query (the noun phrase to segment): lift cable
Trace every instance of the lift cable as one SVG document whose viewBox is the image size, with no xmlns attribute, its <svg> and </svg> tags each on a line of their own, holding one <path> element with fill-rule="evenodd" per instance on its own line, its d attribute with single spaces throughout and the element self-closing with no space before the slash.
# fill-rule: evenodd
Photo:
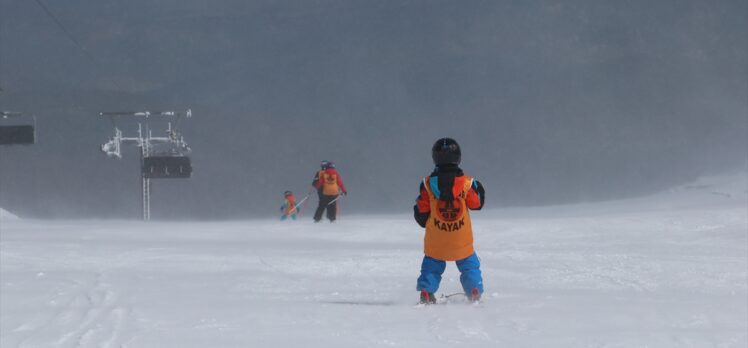
<svg viewBox="0 0 748 348">
<path fill-rule="evenodd" d="M 96 60 L 91 54 L 71 33 L 65 26 L 49 9 L 41 0 L 34 0 L 43 10 L 54 22 L 65 35 L 92 61 L 96 62 Z"/>
<path fill-rule="evenodd" d="M 92 53 L 82 45 L 80 41 L 77 40 L 67 28 L 50 9 L 46 6 L 42 0 L 34 0 L 38 5 L 45 13 L 80 51 L 95 65 L 102 69 L 103 66 L 99 60 L 94 57 Z M 115 80 L 112 80 L 112 83 L 118 88 L 123 91 L 127 90 Z"/>
</svg>

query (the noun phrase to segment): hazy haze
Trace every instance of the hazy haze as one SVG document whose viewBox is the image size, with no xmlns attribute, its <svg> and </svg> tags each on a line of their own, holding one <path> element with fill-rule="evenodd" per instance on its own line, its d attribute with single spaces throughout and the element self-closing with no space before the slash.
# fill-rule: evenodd
<svg viewBox="0 0 748 348">
<path fill-rule="evenodd" d="M 153 180 L 153 218 L 235 218 L 276 215 L 284 189 L 304 195 L 321 159 L 335 161 L 350 193 L 342 202 L 342 215 L 353 212 L 409 212 L 420 178 L 431 171 L 430 147 L 437 137 L 454 136 L 463 147 L 463 168 L 485 184 L 489 207 L 562 203 L 606 199 L 650 193 L 683 183 L 705 173 L 746 169 L 748 139 L 748 1 L 724 1 L 248 1 L 42 0 L 83 48 L 79 49 L 34 0 L 0 0 L 0 109 L 36 114 L 38 143 L 30 147 L 0 147 L 0 206 L 20 215 L 34 217 L 139 217 L 138 151 L 127 147 L 124 160 L 108 159 L 98 148 L 114 134 L 110 121 L 98 117 L 99 111 L 192 109 L 195 117 L 182 123 L 184 136 L 193 149 L 193 177 L 188 180 Z M 123 123 L 123 132 L 136 129 Z"/>
</svg>

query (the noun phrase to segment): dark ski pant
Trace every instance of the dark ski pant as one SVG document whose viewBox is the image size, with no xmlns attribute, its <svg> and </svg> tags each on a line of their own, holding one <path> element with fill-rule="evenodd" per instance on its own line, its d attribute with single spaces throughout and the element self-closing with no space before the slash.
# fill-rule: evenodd
<svg viewBox="0 0 748 348">
<path fill-rule="evenodd" d="M 314 215 L 314 221 L 319 222 L 322 218 L 323 212 L 327 209 L 326 217 L 331 221 L 336 221 L 337 201 L 329 204 L 339 196 L 335 195 L 330 196 L 319 193 L 319 204 Z"/>
<path fill-rule="evenodd" d="M 464 291 L 466 295 L 470 296 L 472 289 L 477 288 L 482 295 L 483 287 L 482 277 L 480 269 L 480 262 L 475 252 L 473 254 L 464 259 L 455 261 L 458 269 L 461 273 L 460 280 Z M 424 290 L 430 293 L 434 293 L 438 290 L 442 275 L 446 267 L 446 262 L 432 258 L 428 256 L 424 256 L 421 268 L 421 273 L 417 281 L 417 291 Z"/>
</svg>

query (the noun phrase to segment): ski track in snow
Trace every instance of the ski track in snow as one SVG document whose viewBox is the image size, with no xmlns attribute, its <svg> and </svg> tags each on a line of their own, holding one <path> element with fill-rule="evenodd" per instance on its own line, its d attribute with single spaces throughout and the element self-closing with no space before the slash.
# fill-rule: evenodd
<svg viewBox="0 0 748 348">
<path fill-rule="evenodd" d="M 468 305 L 460 295 L 433 306 L 416 306 L 415 280 L 419 273 L 423 233 L 408 216 L 344 216 L 334 225 L 308 222 L 246 221 L 203 223 L 0 220 L 0 347 L 9 347 L 382 347 L 694 347 L 743 348 L 748 346 L 748 221 L 745 191 L 696 186 L 643 199 L 576 206 L 510 209 L 474 213 L 476 247 L 482 263 L 486 292 L 480 305 Z M 439 294 L 460 293 L 459 275 L 453 263 L 448 264 Z M 730 195 L 710 194 L 714 189 Z"/>
<path fill-rule="evenodd" d="M 46 310 L 33 314 L 30 319 L 12 330 L 13 339 L 3 340 L 3 346 L 14 344 L 19 347 L 121 347 L 120 336 L 125 328 L 129 313 L 127 308 L 119 304 L 117 295 L 109 286 L 102 282 L 102 274 L 97 274 L 92 281 L 75 283 L 66 288 L 58 287 L 46 302 Z"/>
</svg>

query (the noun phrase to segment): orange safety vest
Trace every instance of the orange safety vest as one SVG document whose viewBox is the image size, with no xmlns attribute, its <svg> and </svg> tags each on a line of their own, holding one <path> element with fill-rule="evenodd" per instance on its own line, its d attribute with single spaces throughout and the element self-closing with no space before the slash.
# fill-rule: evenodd
<svg viewBox="0 0 748 348">
<path fill-rule="evenodd" d="M 439 200 L 432 191 L 428 177 L 424 179 L 424 186 L 429 194 L 430 208 L 430 216 L 426 225 L 424 241 L 424 255 L 440 260 L 447 261 L 463 260 L 474 253 L 472 226 L 465 198 L 470 190 L 473 183 L 473 178 L 468 176 L 455 177 L 453 188 L 453 201 Z"/>
<path fill-rule="evenodd" d="M 295 197 L 292 195 L 286 198 L 286 208 L 284 212 L 285 215 L 290 215 L 295 214 L 297 210 L 296 208 Z"/>
<path fill-rule="evenodd" d="M 333 196 L 339 194 L 339 188 L 337 174 L 333 173 L 332 174 L 328 173 L 324 170 L 319 172 L 319 176 L 322 181 L 322 186 L 323 190 L 322 191 L 324 195 Z"/>
</svg>

